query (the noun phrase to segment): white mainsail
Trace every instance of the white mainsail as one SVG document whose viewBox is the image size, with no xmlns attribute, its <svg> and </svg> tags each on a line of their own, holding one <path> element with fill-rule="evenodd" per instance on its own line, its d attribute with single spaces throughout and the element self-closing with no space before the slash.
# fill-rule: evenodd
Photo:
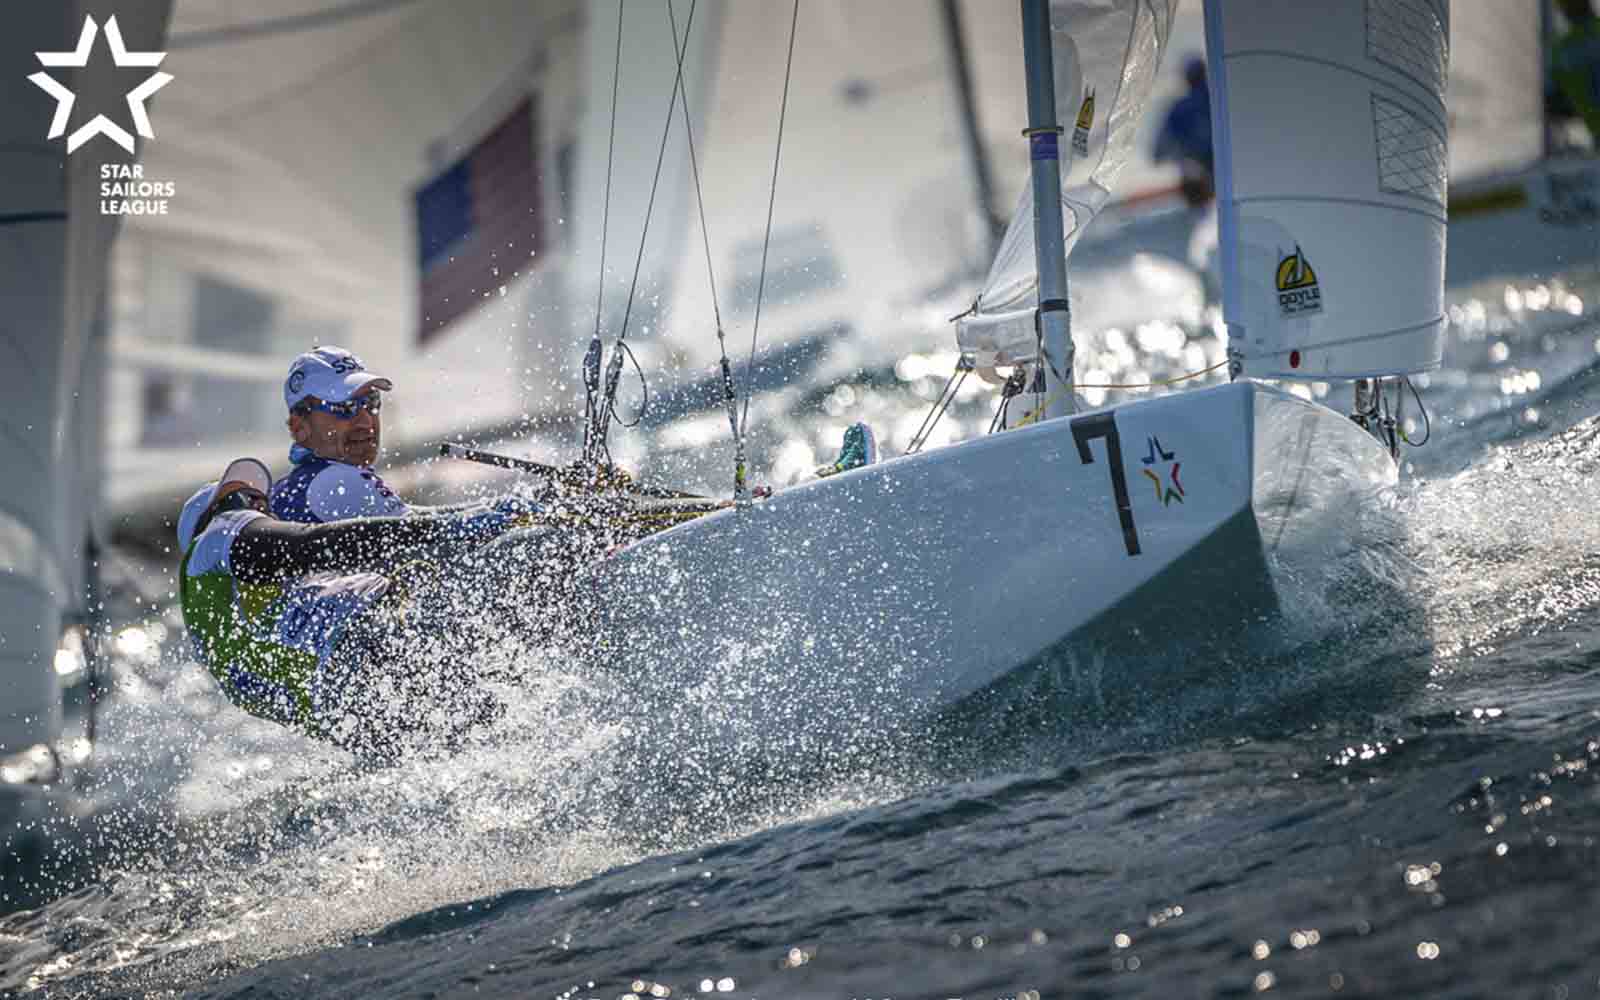
<svg viewBox="0 0 1600 1000">
<path fill-rule="evenodd" d="M 1053 0 L 1050 6 L 1057 110 L 1064 129 L 1060 144 L 1061 194 L 1066 254 L 1070 252 L 1084 230 L 1108 200 L 1114 181 L 1130 156 L 1138 124 L 1168 42 L 1176 0 Z M 1033 222 L 1034 202 L 1031 186 L 1026 184 L 972 312 L 958 321 L 957 340 L 960 350 L 982 367 L 1034 361 L 1038 348 L 1033 318 L 1038 298 Z"/>
<path fill-rule="evenodd" d="M 1449 17 L 1446 0 L 1346 0 L 1338 3 L 1286 4 L 1272 0 L 1206 0 L 1205 12 L 1218 192 L 1224 314 L 1238 373 L 1271 378 L 1347 378 L 1418 372 L 1438 366 L 1442 351 L 1448 145 L 1444 92 L 1447 78 Z"/>
</svg>

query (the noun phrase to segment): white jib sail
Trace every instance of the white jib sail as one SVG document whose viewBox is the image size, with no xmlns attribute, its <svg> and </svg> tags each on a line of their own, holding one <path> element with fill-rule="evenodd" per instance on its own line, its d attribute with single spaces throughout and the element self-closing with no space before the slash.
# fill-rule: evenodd
<svg viewBox="0 0 1600 1000">
<path fill-rule="evenodd" d="M 1064 130 L 1060 144 L 1061 196 L 1066 252 L 1069 256 L 1078 238 L 1107 201 L 1116 178 L 1132 152 L 1136 129 L 1168 43 L 1176 0 L 1055 0 L 1050 4 L 1057 113 Z M 1003 366 L 1034 361 L 1038 349 L 1033 317 L 1037 300 L 1032 188 L 1026 183 L 972 313 L 957 322 L 958 348 L 981 366 Z"/>
<path fill-rule="evenodd" d="M 1287 4 L 1277 0 L 1205 0 L 1205 14 L 1218 194 L 1224 317 L 1229 327 L 1230 355 L 1247 375 L 1272 378 L 1347 378 L 1419 372 L 1438 366 L 1442 349 L 1448 146 L 1444 95 L 1448 63 L 1447 0 L 1349 0 Z"/>
</svg>

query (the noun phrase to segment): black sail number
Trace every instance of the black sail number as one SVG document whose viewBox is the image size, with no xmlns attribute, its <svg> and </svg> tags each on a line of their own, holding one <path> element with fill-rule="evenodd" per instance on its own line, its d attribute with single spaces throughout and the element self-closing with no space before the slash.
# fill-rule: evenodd
<svg viewBox="0 0 1600 1000">
<path fill-rule="evenodd" d="M 1093 464 L 1093 456 L 1088 443 L 1098 438 L 1104 438 L 1113 494 L 1128 556 L 1139 555 L 1141 550 L 1133 515 L 1124 471 L 1119 434 L 1112 410 L 1073 419 L 1071 429 L 1081 461 L 1084 465 Z"/>
</svg>

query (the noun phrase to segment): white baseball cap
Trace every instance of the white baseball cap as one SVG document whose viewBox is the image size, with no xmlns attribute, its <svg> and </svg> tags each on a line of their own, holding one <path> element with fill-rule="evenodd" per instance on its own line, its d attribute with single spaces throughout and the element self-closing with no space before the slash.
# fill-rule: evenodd
<svg viewBox="0 0 1600 1000">
<path fill-rule="evenodd" d="M 230 462 L 219 479 L 201 488 L 186 501 L 180 515 L 177 531 L 180 550 L 187 551 L 194 538 L 198 527 L 218 502 L 239 489 L 250 488 L 265 494 L 270 492 L 272 481 L 270 473 L 265 464 L 254 458 L 241 458 Z"/>
<path fill-rule="evenodd" d="M 301 355 L 291 364 L 284 387 L 284 396 L 287 407 L 291 409 L 308 395 L 329 402 L 347 402 L 359 389 L 374 383 L 378 389 L 387 391 L 394 387 L 387 377 L 368 372 L 359 358 L 347 349 L 327 345 Z"/>
</svg>

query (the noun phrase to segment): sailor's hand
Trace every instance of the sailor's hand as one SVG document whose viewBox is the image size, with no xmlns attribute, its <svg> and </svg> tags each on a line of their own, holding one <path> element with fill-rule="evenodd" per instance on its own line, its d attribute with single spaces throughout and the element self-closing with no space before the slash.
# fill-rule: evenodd
<svg viewBox="0 0 1600 1000">
<path fill-rule="evenodd" d="M 619 467 L 608 465 L 594 465 L 577 462 L 562 469 L 558 478 L 562 487 L 571 490 L 589 492 L 623 491 L 632 488 L 634 477 Z"/>
<path fill-rule="evenodd" d="M 521 493 L 513 492 L 496 499 L 490 505 L 491 509 L 509 520 L 511 526 L 520 526 L 534 522 L 545 510 L 545 506 L 530 496 Z"/>
<path fill-rule="evenodd" d="M 450 513 L 441 517 L 450 527 L 452 533 L 457 540 L 475 545 L 488 542 L 508 531 L 537 524 L 546 519 L 545 507 L 529 496 L 514 492 L 483 503 L 467 510 Z"/>
<path fill-rule="evenodd" d="M 597 468 L 597 482 L 601 483 L 603 489 L 622 490 L 630 489 L 634 483 L 634 479 L 626 470 L 616 466 L 605 465 Z"/>
</svg>

